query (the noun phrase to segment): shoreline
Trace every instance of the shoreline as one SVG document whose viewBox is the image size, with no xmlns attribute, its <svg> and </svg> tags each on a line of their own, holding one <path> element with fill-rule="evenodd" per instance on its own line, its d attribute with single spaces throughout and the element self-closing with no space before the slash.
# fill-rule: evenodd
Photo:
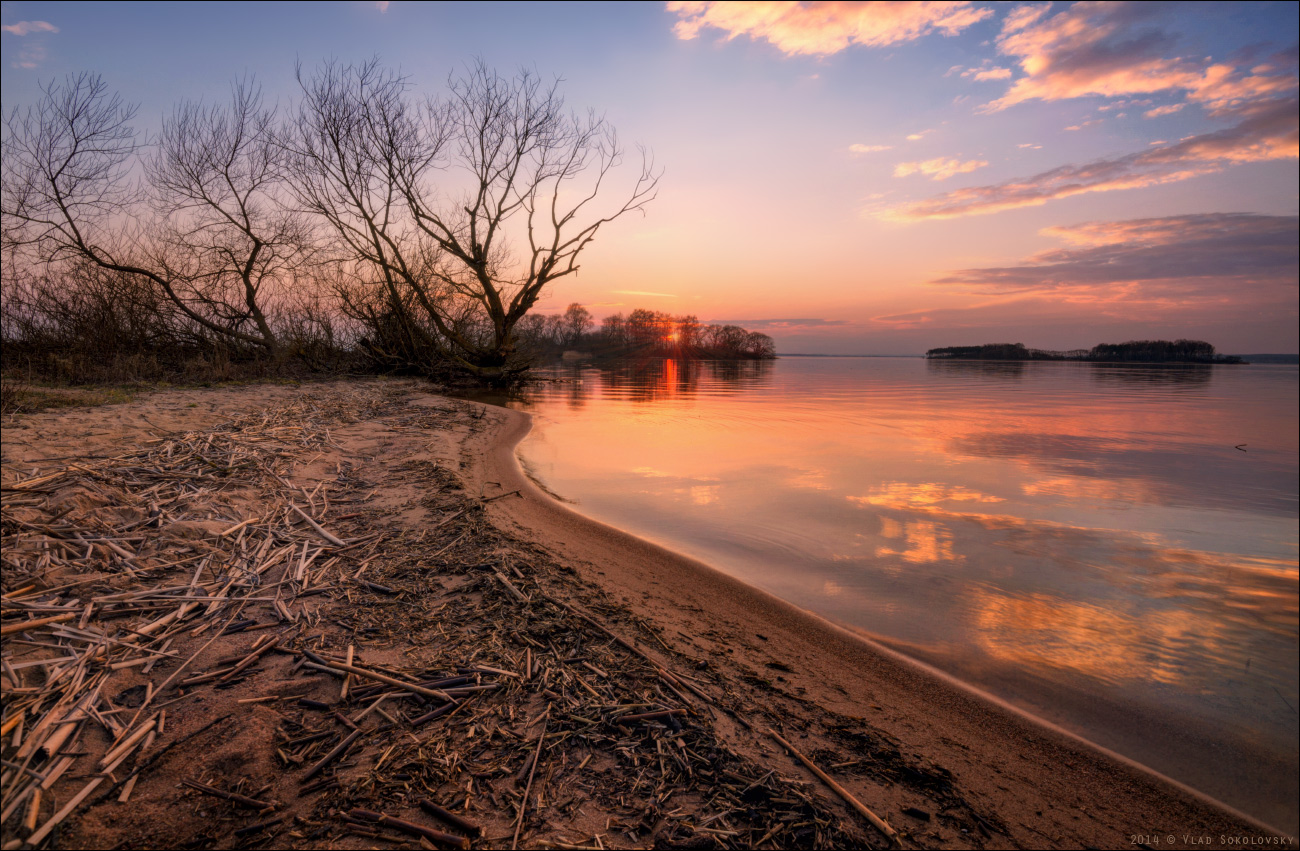
<svg viewBox="0 0 1300 851">
<path fill-rule="evenodd" d="M 1022 735 L 1049 753 L 1077 753 L 1114 766 L 1116 785 L 1145 781 L 1241 820 L 1258 830 L 1282 835 L 1284 831 L 1140 762 L 1101 745 L 908 654 L 789 603 L 768 592 L 745 583 L 708 564 L 579 513 L 542 488 L 524 470 L 516 451 L 531 429 L 530 414 L 502 407 L 507 421 L 483 456 L 487 474 L 507 491 L 518 490 L 523 499 L 500 501 L 489 512 L 527 535 L 543 538 L 572 557 L 593 566 L 603 551 L 605 559 L 597 570 L 610 592 L 660 598 L 660 608 L 678 606 L 703 631 L 736 626 L 748 614 L 765 636 L 763 649 L 812 644 L 824 658 L 818 664 L 828 669 L 866 669 L 870 678 L 899 682 L 919 699 L 943 706 L 979 730 L 1000 729 L 1012 740 Z M 680 593 L 690 587 L 689 599 L 675 601 L 652 587 L 666 581 Z M 842 681 L 831 686 L 848 695 L 871 689 L 871 683 Z M 726 602 L 715 611 L 699 604 L 700 597 Z M 666 620 L 680 626 L 681 615 Z M 1126 772 L 1140 776 L 1141 780 L 1123 777 Z M 928 756 L 942 763 L 944 759 L 931 752 Z M 737 630 L 732 637 L 744 641 Z"/>
<path fill-rule="evenodd" d="M 530 425 L 524 414 L 443 397 L 412 381 L 363 381 L 151 391 L 126 404 L 33 414 L 5 427 L 5 757 L 50 777 L 46 796 L 34 795 L 42 781 L 6 773 L 4 843 L 18 848 L 29 836 L 50 847 L 326 847 L 421 846 L 364 813 L 437 827 L 419 793 L 482 828 L 461 847 L 557 847 L 736 846 L 885 847 L 887 837 L 778 744 L 778 732 L 889 825 L 904 847 L 1128 847 L 1142 836 L 1189 848 L 1202 836 L 1278 839 L 1277 832 L 989 703 L 857 637 L 705 566 L 578 515 L 536 490 L 515 461 L 514 447 Z M 458 676 L 459 703 L 414 685 Z M 352 665 L 388 680 L 344 679 L 338 665 Z M 67 535 L 123 544 L 55 547 Z M 103 634 L 116 650 L 83 644 L 86 629 Z M 82 700 L 90 716 L 59 714 Z"/>
</svg>

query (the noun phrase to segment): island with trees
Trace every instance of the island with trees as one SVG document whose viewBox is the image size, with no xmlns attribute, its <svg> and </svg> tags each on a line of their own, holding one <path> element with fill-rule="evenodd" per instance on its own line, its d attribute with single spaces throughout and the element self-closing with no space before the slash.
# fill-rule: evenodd
<svg viewBox="0 0 1300 851">
<path fill-rule="evenodd" d="M 603 359 L 664 357 L 683 359 L 743 360 L 767 360 L 775 358 L 775 344 L 770 336 L 734 325 L 701 323 L 695 315 L 678 316 L 642 308 L 605 317 L 598 327 L 584 304 L 572 303 L 563 313 L 545 316 L 534 314 L 523 318 L 518 328 L 521 341 L 542 358 L 562 357 L 566 352 Z"/>
<path fill-rule="evenodd" d="M 1103 343 L 1088 349 L 1057 351 L 1029 348 L 1019 343 L 986 344 L 975 346 L 957 346 L 929 349 L 925 356 L 930 359 L 1021 361 L 1074 361 L 1112 363 L 1210 364 L 1243 364 L 1247 362 L 1241 358 L 1217 353 L 1214 346 L 1204 341 L 1180 339 L 1175 341 L 1155 340 L 1144 340 L 1113 344 Z"/>
</svg>

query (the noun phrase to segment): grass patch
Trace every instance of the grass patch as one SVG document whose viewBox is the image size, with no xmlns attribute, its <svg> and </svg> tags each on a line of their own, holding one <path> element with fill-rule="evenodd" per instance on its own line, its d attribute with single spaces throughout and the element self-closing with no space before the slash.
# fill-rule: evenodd
<svg viewBox="0 0 1300 851">
<path fill-rule="evenodd" d="M 4 416 L 50 410 L 95 407 L 132 402 L 145 388 L 129 385 L 83 388 L 61 387 L 36 387 L 5 378 L 0 386 L 0 407 Z"/>
</svg>

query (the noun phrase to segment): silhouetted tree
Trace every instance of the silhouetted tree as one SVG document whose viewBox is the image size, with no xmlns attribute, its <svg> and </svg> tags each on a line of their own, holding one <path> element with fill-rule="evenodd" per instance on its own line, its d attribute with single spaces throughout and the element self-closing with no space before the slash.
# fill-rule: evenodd
<svg viewBox="0 0 1300 851">
<path fill-rule="evenodd" d="M 565 332 L 565 342 L 569 345 L 576 345 L 593 324 L 593 320 L 590 313 L 585 306 L 578 303 L 571 303 L 567 308 L 563 316 Z"/>
<path fill-rule="evenodd" d="M 3 237 L 6 249 L 29 254 L 36 262 L 87 261 L 107 271 L 132 276 L 155 286 L 189 321 L 227 343 L 252 345 L 274 355 L 280 346 L 268 314 L 264 281 L 289 277 L 303 257 L 304 231 L 295 215 L 278 202 L 279 148 L 272 137 L 274 113 L 262 107 L 259 90 L 249 83 L 235 83 L 229 107 L 180 106 L 165 120 L 155 153 L 144 161 L 145 184 L 137 187 L 130 178 L 140 148 L 131 122 L 136 112 L 95 75 L 83 74 L 47 86 L 37 105 L 5 116 L 3 147 Z"/>
<path fill-rule="evenodd" d="M 601 333 L 608 344 L 619 346 L 625 345 L 628 341 L 626 320 L 622 313 L 618 313 L 609 316 L 602 320 Z"/>
<path fill-rule="evenodd" d="M 690 351 L 700 346 L 700 340 L 703 327 L 695 315 L 686 315 L 676 319 L 676 331 L 679 345 L 685 350 Z"/>
<path fill-rule="evenodd" d="M 601 212 L 593 211 L 599 197 L 608 200 L 608 179 L 625 155 L 612 127 L 598 115 L 575 116 L 566 111 L 556 83 L 546 87 L 529 71 L 505 79 L 480 62 L 449 80 L 447 95 L 413 102 L 406 79 L 372 61 L 352 67 L 329 61 L 311 77 L 298 70 L 304 99 L 285 137 L 292 152 L 290 174 L 301 204 L 328 224 L 351 255 L 373 266 L 373 285 L 388 291 L 390 303 L 415 305 L 448 358 L 484 381 L 505 381 L 525 366 L 515 356 L 514 330 L 551 282 L 578 271 L 578 258 L 606 223 L 645 207 L 654 196 L 658 178 L 643 153 L 639 175 L 629 191 Z"/>
</svg>

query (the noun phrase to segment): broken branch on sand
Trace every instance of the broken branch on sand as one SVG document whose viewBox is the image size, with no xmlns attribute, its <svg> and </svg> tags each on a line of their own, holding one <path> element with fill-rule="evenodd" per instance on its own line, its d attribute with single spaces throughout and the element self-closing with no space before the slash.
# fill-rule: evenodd
<svg viewBox="0 0 1300 851">
<path fill-rule="evenodd" d="M 871 824 L 885 835 L 893 844 L 898 845 L 897 832 L 886 822 L 871 811 L 791 744 L 773 730 L 769 729 L 769 734 L 827 785 L 833 791 L 868 820 Z"/>
</svg>

